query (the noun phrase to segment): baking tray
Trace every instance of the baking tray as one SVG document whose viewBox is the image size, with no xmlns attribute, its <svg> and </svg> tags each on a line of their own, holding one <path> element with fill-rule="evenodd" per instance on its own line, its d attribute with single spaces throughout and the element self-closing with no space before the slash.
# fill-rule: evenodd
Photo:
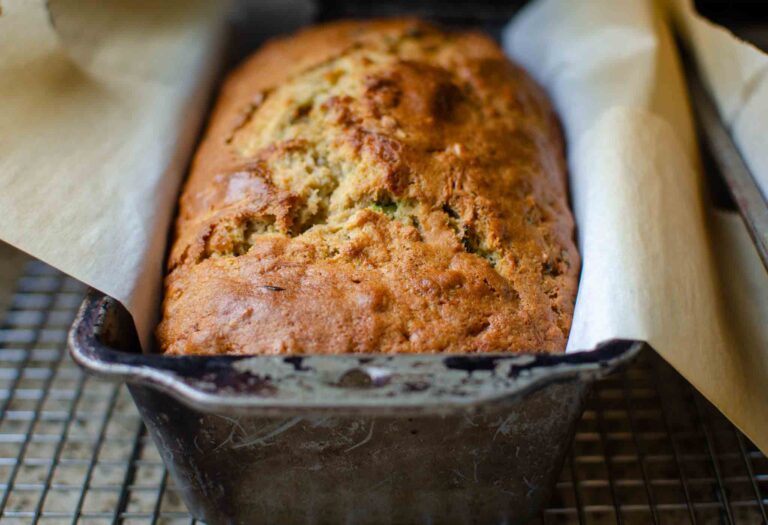
<svg viewBox="0 0 768 525">
<path fill-rule="evenodd" d="M 359 355 L 288 357 L 188 356 L 142 355 L 130 317 L 116 301 L 92 290 L 83 303 L 69 334 L 68 344 L 73 359 L 89 372 L 128 383 L 128 388 L 182 498 L 193 515 L 209 524 L 292 523 L 522 523 L 540 513 L 556 480 L 587 396 L 594 382 L 631 361 L 646 344 L 636 341 L 611 341 L 589 351 L 565 355 L 527 354 L 471 355 Z M 454 2 L 447 4 L 420 2 L 319 3 L 316 16 L 320 21 L 343 16 L 374 16 L 408 12 L 451 24 L 479 26 L 495 36 L 520 2 Z"/>
<path fill-rule="evenodd" d="M 729 131 L 720 118 L 715 104 L 693 63 L 693 58 L 683 53 L 686 75 L 699 137 L 704 146 L 705 167 L 709 168 L 711 192 L 716 203 L 730 196 L 726 206 L 737 211 L 745 225 L 763 265 L 768 271 L 768 204 L 748 166 L 742 157 Z M 716 186 L 724 184 L 724 188 Z"/>
<path fill-rule="evenodd" d="M 73 359 L 90 372 L 128 383 L 130 392 L 189 510 L 209 524 L 284 523 L 411 523 L 416 522 L 523 523 L 540 512 L 558 475 L 586 396 L 594 381 L 629 362 L 646 345 L 630 341 L 611 341 L 590 351 L 570 354 L 430 355 L 411 356 L 365 355 L 287 357 L 196 356 L 141 355 L 129 316 L 116 301 L 92 290 L 83 302 L 69 335 L 68 345 Z"/>
</svg>

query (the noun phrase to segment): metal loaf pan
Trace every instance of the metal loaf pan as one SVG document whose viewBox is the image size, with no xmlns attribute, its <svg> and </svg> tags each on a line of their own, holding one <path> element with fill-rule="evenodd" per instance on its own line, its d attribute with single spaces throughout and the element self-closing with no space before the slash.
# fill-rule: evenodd
<svg viewBox="0 0 768 525">
<path fill-rule="evenodd" d="M 210 524 L 299 523 L 523 523 L 540 512 L 559 473 L 586 396 L 595 380 L 629 362 L 645 344 L 631 341 L 611 341 L 588 352 L 565 355 L 364 355 L 285 357 L 171 357 L 142 354 L 129 316 L 115 300 L 92 291 L 83 303 L 69 335 L 70 354 L 85 370 L 126 383 L 173 479 L 192 514 Z M 477 26 L 495 35 L 522 2 L 408 2 L 394 0 L 386 2 L 317 2 L 316 20 L 411 13 L 451 24 Z M 251 23 L 243 20 L 241 33 L 247 33 Z"/>
<path fill-rule="evenodd" d="M 221 357 L 142 355 L 130 317 L 115 300 L 92 291 L 83 303 L 68 337 L 72 358 L 89 372 L 126 382 L 169 471 L 193 515 L 211 525 L 269 523 L 523 523 L 540 512 L 558 475 L 585 398 L 594 381 L 630 361 L 646 344 L 616 339 L 587 352 L 568 354 L 381 355 Z"/>
</svg>

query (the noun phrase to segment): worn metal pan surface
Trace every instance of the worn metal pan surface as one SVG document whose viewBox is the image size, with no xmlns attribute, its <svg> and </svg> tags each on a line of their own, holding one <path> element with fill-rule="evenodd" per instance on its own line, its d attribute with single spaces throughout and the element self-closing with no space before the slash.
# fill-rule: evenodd
<svg viewBox="0 0 768 525">
<path fill-rule="evenodd" d="M 142 416 L 191 512 L 211 524 L 282 523 L 522 523 L 540 511 L 558 474 L 585 397 L 594 381 L 630 361 L 644 346 L 643 342 L 611 341 L 589 352 L 556 355 L 534 354 L 393 356 L 386 355 L 217 357 L 142 355 L 129 316 L 115 300 L 93 291 L 84 302 L 69 335 L 69 348 L 75 361 L 92 373 L 127 382 Z"/>
</svg>

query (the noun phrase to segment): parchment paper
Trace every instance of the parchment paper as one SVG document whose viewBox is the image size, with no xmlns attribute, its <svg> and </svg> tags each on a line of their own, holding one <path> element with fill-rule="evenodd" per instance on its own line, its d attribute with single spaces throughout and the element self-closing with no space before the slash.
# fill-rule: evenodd
<svg viewBox="0 0 768 525">
<path fill-rule="evenodd" d="M 50 0 L 0 0 L 0 235 L 2 239 L 121 301 L 132 312 L 144 346 L 148 347 L 156 316 L 167 231 L 179 182 L 201 119 L 221 39 L 226 3 L 203 0 Z"/>
<path fill-rule="evenodd" d="M 694 11 L 691 0 L 669 0 L 675 19 L 687 45 L 694 53 L 698 67 L 718 107 L 722 119 L 730 129 L 733 137 L 764 196 L 768 199 L 768 134 L 765 129 L 768 122 L 768 55 L 749 43 L 739 39 L 726 29 L 710 22 Z"/>
<path fill-rule="evenodd" d="M 752 439 L 763 451 L 768 451 L 768 343 L 766 333 L 768 278 L 739 220 L 705 209 L 690 113 L 674 45 L 661 11 L 651 2 L 635 0 L 593 0 L 578 2 L 563 0 L 541 0 L 528 6 L 509 26 L 504 38 L 506 49 L 546 87 L 556 103 L 568 137 L 572 197 L 583 261 L 583 268 L 568 352 L 590 347 L 613 337 L 645 340 Z"/>
<path fill-rule="evenodd" d="M 743 430 L 762 449 L 768 452 L 768 398 L 764 327 L 765 303 L 766 277 L 739 222 L 728 216 L 712 213 L 703 206 L 695 142 L 680 70 L 666 22 L 648 0 L 538 0 L 522 11 L 505 34 L 506 49 L 546 86 L 558 106 L 567 133 L 573 198 L 584 264 L 569 351 L 589 348 L 606 339 L 619 337 L 646 340 Z M 121 300 L 133 314 L 146 348 L 155 319 L 166 237 L 182 168 L 188 157 L 192 137 L 203 112 L 201 104 L 214 58 L 223 7 L 217 2 L 89 1 L 87 9 L 71 10 L 75 2 L 50 2 L 58 32 L 53 30 L 43 0 L 0 0 L 0 186 L 0 238 Z M 152 12 L 161 4 L 164 15 Z"/>
</svg>

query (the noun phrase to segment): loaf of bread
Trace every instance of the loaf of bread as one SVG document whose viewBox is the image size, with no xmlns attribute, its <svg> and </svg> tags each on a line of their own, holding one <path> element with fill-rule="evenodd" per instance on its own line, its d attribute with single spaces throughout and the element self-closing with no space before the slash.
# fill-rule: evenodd
<svg viewBox="0 0 768 525">
<path fill-rule="evenodd" d="M 162 321 L 157 332 L 162 351 L 171 354 L 332 354 L 354 352 L 397 353 L 563 351 L 571 323 L 580 263 L 574 243 L 574 226 L 568 203 L 563 141 L 557 119 L 544 93 L 520 68 L 508 61 L 495 43 L 483 34 L 443 30 L 419 20 L 344 21 L 312 28 L 267 44 L 226 79 L 183 192 L 166 279 Z"/>
</svg>

